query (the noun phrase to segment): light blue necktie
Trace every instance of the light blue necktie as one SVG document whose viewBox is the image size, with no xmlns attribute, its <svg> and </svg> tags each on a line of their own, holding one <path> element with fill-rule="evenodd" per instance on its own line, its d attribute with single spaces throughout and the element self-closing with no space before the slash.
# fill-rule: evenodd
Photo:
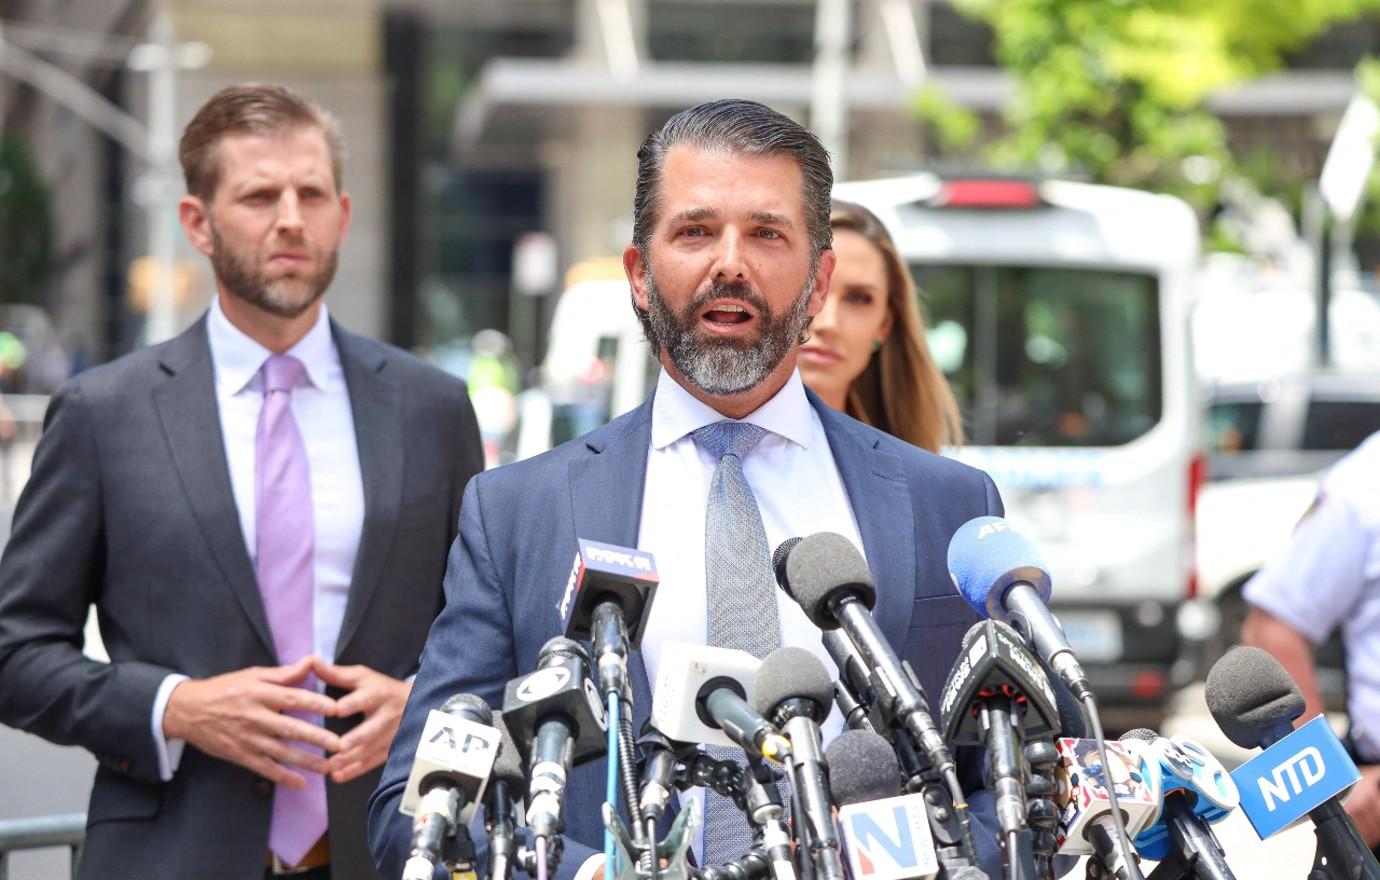
<svg viewBox="0 0 1380 880">
<path fill-rule="evenodd" d="M 780 630 L 770 552 L 758 504 L 744 475 L 743 459 L 768 432 L 765 428 L 745 422 L 719 421 L 692 432 L 695 442 L 717 459 L 706 506 L 705 565 L 708 606 L 708 643 L 714 646 L 740 649 L 762 659 L 780 645 Z M 732 801 L 706 789 L 703 858 L 703 866 L 718 865 L 741 857 L 751 844 L 751 831 L 746 818 Z M 743 761 L 741 748 L 710 747 L 707 752 L 716 758 Z"/>
</svg>

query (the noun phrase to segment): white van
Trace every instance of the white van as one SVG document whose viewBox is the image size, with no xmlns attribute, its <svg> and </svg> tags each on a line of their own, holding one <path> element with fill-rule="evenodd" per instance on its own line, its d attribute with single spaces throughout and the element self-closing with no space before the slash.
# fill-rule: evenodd
<svg viewBox="0 0 1380 880">
<path fill-rule="evenodd" d="M 1195 593 L 1193 505 L 1205 471 L 1189 336 L 1191 286 L 1198 260 L 1199 228 L 1190 207 L 1176 198 L 1126 189 L 1057 181 L 951 179 L 922 175 L 839 185 L 833 195 L 871 208 L 890 230 L 919 287 L 933 354 L 953 385 L 964 415 L 969 444 L 950 454 L 990 473 L 1003 494 L 1009 519 L 1039 545 L 1054 580 L 1053 607 L 1090 674 L 1101 703 L 1130 709 L 1119 717 L 1153 720 L 1186 669 L 1173 667 L 1180 656 L 1177 610 Z"/>
<path fill-rule="evenodd" d="M 542 383 L 518 396 L 519 427 L 515 458 L 527 458 L 579 436 L 640 405 L 655 382 L 657 364 L 651 355 L 630 300 L 630 290 L 620 259 L 588 259 L 572 266 L 566 276 L 566 287 L 557 301 L 551 321 L 546 355 L 541 365 Z"/>
</svg>

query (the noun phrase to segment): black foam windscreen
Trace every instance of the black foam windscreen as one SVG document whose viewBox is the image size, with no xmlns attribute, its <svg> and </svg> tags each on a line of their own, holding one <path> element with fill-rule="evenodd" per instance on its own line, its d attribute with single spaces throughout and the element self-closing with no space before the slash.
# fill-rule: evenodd
<svg viewBox="0 0 1380 880">
<path fill-rule="evenodd" d="M 755 679 L 753 705 L 757 712 L 770 718 L 777 706 L 788 699 L 801 698 L 814 702 L 820 711 L 811 714 L 818 723 L 827 716 L 833 700 L 833 683 L 823 663 L 808 650 L 794 647 L 783 647 L 775 650 L 763 660 Z"/>
<path fill-rule="evenodd" d="M 859 802 L 899 796 L 902 792 L 903 781 L 897 758 L 890 744 L 876 732 L 861 730 L 847 730 L 836 737 L 825 750 L 825 758 L 829 768 L 830 791 L 835 805 L 840 807 Z"/>
<path fill-rule="evenodd" d="M 840 624 L 828 607 L 828 602 L 841 594 L 854 594 L 869 611 L 876 605 L 876 588 L 871 572 L 863 556 L 850 540 L 836 533 L 820 532 L 802 539 L 790 550 L 785 560 L 786 590 L 798 603 L 812 622 L 821 629 L 835 629 Z"/>
<path fill-rule="evenodd" d="M 1241 748 L 1254 748 L 1260 745 L 1280 727 L 1301 715 L 1306 704 L 1303 695 L 1287 672 L 1272 655 L 1260 648 L 1248 646 L 1235 646 L 1228 651 L 1213 666 L 1207 675 L 1205 697 L 1209 711 L 1226 737 Z"/>
<path fill-rule="evenodd" d="M 772 565 L 774 576 L 779 587 L 788 593 L 788 595 L 792 595 L 786 570 L 787 561 L 792 550 L 802 539 L 798 537 L 790 537 L 779 544 L 773 554 Z"/>
<path fill-rule="evenodd" d="M 466 693 L 455 695 L 447 699 L 440 707 L 440 711 L 488 726 L 493 726 L 493 713 L 486 701 L 475 695 Z"/>
<path fill-rule="evenodd" d="M 500 733 L 501 738 L 500 747 L 492 769 L 492 778 L 507 783 L 512 792 L 520 792 L 526 787 L 526 775 L 522 756 L 500 711 L 494 714 L 494 726 Z"/>
</svg>

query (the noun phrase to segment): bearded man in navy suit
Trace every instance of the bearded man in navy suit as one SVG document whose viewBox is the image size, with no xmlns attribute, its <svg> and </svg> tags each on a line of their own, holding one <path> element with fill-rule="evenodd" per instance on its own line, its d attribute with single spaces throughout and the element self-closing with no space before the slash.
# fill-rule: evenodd
<svg viewBox="0 0 1380 880">
<path fill-rule="evenodd" d="M 633 238 L 623 255 L 634 304 L 663 369 L 653 395 L 641 407 L 547 454 L 479 476 L 468 486 L 446 576 L 446 607 L 430 633 L 417 680 L 381 783 L 370 804 L 371 849 L 382 871 L 396 877 L 409 853 L 410 822 L 397 811 L 427 713 L 454 694 L 468 692 L 500 705 L 506 681 L 532 669 L 542 643 L 563 630 L 558 608 L 579 538 L 636 547 L 654 553 L 661 581 L 640 650 L 629 659 L 636 725 L 648 716 L 662 646 L 669 640 L 734 645 L 732 629 L 767 631 L 772 643 L 811 649 L 832 668 L 815 629 L 795 604 L 769 581 L 770 549 L 788 537 L 829 530 L 850 537 L 864 553 L 879 586 L 875 616 L 888 640 L 918 671 L 928 694 L 937 694 L 966 630 L 977 618 L 953 589 L 946 568 L 946 548 L 955 529 L 972 517 L 1003 512 L 997 491 L 986 474 L 915 448 L 833 410 L 804 389 L 796 369 L 797 350 L 811 318 L 822 309 L 835 263 L 828 220 L 832 179 L 827 155 L 813 134 L 759 103 L 729 100 L 699 105 L 673 117 L 640 149 Z M 574 770 L 565 793 L 566 847 L 559 875 L 587 877 L 599 872 L 605 766 L 601 759 Z M 736 457 L 760 513 L 762 529 L 726 540 L 706 535 L 710 487 L 725 459 Z M 717 553 L 747 554 L 765 577 L 754 612 L 726 621 L 707 596 Z M 745 422 L 754 439 L 748 451 L 716 454 L 704 431 L 736 431 Z M 826 739 L 842 726 L 837 712 L 822 727 Z"/>
</svg>

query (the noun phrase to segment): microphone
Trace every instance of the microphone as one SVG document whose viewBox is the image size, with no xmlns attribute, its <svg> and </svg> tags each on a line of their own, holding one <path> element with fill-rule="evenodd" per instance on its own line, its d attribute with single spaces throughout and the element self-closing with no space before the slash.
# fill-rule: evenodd
<svg viewBox="0 0 1380 880">
<path fill-rule="evenodd" d="M 856 654 L 857 661 L 840 663 L 840 672 L 853 687 L 852 696 L 870 695 L 873 727 L 889 734 L 899 755 L 930 806 L 931 829 L 941 850 L 940 860 L 951 875 L 977 862 L 966 802 L 952 756 L 929 711 L 926 695 L 910 665 L 897 657 L 870 613 L 877 595 L 871 574 L 862 555 L 848 539 L 835 533 L 818 533 L 806 538 L 789 540 L 778 547 L 773 559 L 780 587 L 800 605 L 810 619 L 826 633 L 825 646 L 836 659 Z M 861 673 L 867 682 L 850 680 Z"/>
<path fill-rule="evenodd" d="M 518 802 L 526 784 L 526 778 L 520 753 L 501 712 L 494 714 L 494 726 L 500 733 L 501 741 L 492 770 L 491 782 L 483 798 L 485 809 L 485 829 L 489 839 L 487 876 L 493 880 L 508 880 L 511 876 L 518 845 L 514 812 L 517 806 L 513 795 L 518 794 Z"/>
<path fill-rule="evenodd" d="M 996 812 L 1011 877 L 1034 877 L 1036 870 L 1031 830 L 1027 826 L 1027 801 L 1024 783 L 1027 772 L 1023 752 L 1023 740 L 1051 733 L 1059 726 L 1055 694 L 1038 662 L 1008 625 L 989 619 L 974 625 L 964 636 L 958 658 L 946 681 L 939 706 L 947 740 L 957 745 L 985 745 L 987 753 L 987 783 L 994 790 Z"/>
<path fill-rule="evenodd" d="M 824 752 L 828 766 L 830 791 L 838 808 L 838 818 L 850 877 L 872 880 L 930 880 L 938 875 L 940 867 L 928 821 L 926 804 L 921 794 L 902 795 L 902 776 L 891 746 L 880 735 L 859 730 L 841 733 Z"/>
<path fill-rule="evenodd" d="M 1052 591 L 1050 578 L 1034 546 L 999 517 L 985 516 L 971 519 L 955 532 L 948 549 L 948 566 L 957 590 L 981 616 L 1012 623 L 1033 647 L 1047 667 L 1063 680 L 1081 703 L 1092 698 L 1091 686 L 1063 632 L 1047 606 Z"/>
<path fill-rule="evenodd" d="M 796 804 L 795 821 L 806 829 L 809 851 L 820 880 L 844 880 L 838 838 L 835 830 L 827 779 L 827 766 L 822 755 L 819 725 L 828 715 L 833 693 L 832 682 L 822 662 L 808 651 L 800 648 L 782 647 L 772 652 L 762 661 L 755 684 L 754 707 L 786 733 L 790 740 L 792 781 Z"/>
<path fill-rule="evenodd" d="M 896 757 L 890 744 L 878 734 L 859 730 L 847 730 L 836 737 L 825 750 L 825 760 L 829 768 L 829 785 L 834 804 L 841 807 L 865 801 L 896 797 L 902 794 L 904 783 Z"/>
<path fill-rule="evenodd" d="M 823 532 L 791 542 L 785 542 L 777 549 L 775 570 L 785 575 L 778 584 L 800 605 L 813 624 L 826 631 L 843 628 L 858 654 L 877 680 L 878 705 L 885 715 L 901 724 L 926 754 L 932 766 L 948 778 L 956 797 L 961 797 L 952 757 L 928 710 L 925 695 L 913 673 L 897 657 L 870 613 L 876 602 L 876 588 L 865 560 L 850 540 L 838 534 Z"/>
<path fill-rule="evenodd" d="M 1359 771 L 1321 714 L 1294 731 L 1291 724 L 1304 710 L 1305 700 L 1285 669 L 1267 652 L 1256 647 L 1238 646 L 1229 650 L 1208 672 L 1205 693 L 1207 707 L 1227 738 L 1242 748 L 1264 748 L 1262 752 L 1233 771 L 1232 777 L 1240 793 L 1240 805 L 1262 840 L 1307 817 L 1314 822 L 1319 865 L 1325 859 L 1324 877 L 1380 879 L 1380 865 L 1341 804 L 1341 796 L 1360 779 Z"/>
<path fill-rule="evenodd" d="M 1139 757 L 1132 754 L 1128 746 L 1118 741 L 1105 742 L 1107 765 L 1102 764 L 1098 740 L 1061 738 L 1056 743 L 1068 787 L 1059 817 L 1058 840 L 1060 853 L 1074 855 L 1096 855 L 1118 880 L 1134 877 L 1133 869 L 1117 842 L 1118 835 L 1111 811 L 1109 792 L 1114 792 L 1128 834 L 1133 836 L 1145 828 L 1154 817 L 1158 804 L 1158 793 L 1149 787 L 1157 779 L 1142 772 Z"/>
<path fill-rule="evenodd" d="M 624 693 L 627 685 L 627 653 L 639 649 L 659 580 L 653 555 L 644 551 L 581 539 L 570 576 L 558 609 L 565 623 L 564 635 L 571 640 L 591 640 L 601 686 L 604 693 Z"/>
<path fill-rule="evenodd" d="M 606 721 L 597 689 L 589 677 L 589 655 L 579 643 L 559 636 L 548 641 L 539 652 L 536 671 L 507 682 L 503 716 L 528 768 L 528 802 L 527 823 L 536 837 L 551 840 L 563 830 L 562 805 L 565 785 L 571 766 L 604 753 Z"/>
<path fill-rule="evenodd" d="M 673 740 L 739 747 L 781 763 L 790 750 L 790 744 L 772 723 L 753 707 L 752 701 L 761 662 L 746 651 L 669 641 L 663 646 L 651 719 L 655 727 Z"/>
<path fill-rule="evenodd" d="M 1197 877 L 1203 880 L 1231 880 L 1234 876 L 1225 859 L 1224 850 L 1209 826 L 1225 818 L 1240 803 L 1237 789 L 1225 767 L 1202 746 L 1184 736 L 1168 738 L 1142 727 L 1128 732 L 1120 738 L 1140 759 L 1141 770 L 1148 777 L 1156 777 L 1150 787 L 1160 793 L 1159 806 L 1149 825 L 1136 836 L 1133 842 L 1140 856 L 1172 865 L 1178 876 Z"/>
<path fill-rule="evenodd" d="M 446 839 L 473 816 L 475 805 L 482 797 L 501 742 L 500 732 L 492 726 L 492 712 L 486 702 L 470 693 L 450 697 L 440 708 L 429 713 L 407 782 L 400 812 L 414 816 L 411 854 L 404 866 L 403 880 L 430 880 Z"/>
<path fill-rule="evenodd" d="M 834 686 L 835 700 L 849 728 L 877 732 L 886 730 L 886 721 L 875 708 L 876 694 L 870 683 L 868 674 L 856 650 L 843 631 L 837 629 L 821 631 L 821 642 L 838 669 L 839 677 Z"/>
</svg>

